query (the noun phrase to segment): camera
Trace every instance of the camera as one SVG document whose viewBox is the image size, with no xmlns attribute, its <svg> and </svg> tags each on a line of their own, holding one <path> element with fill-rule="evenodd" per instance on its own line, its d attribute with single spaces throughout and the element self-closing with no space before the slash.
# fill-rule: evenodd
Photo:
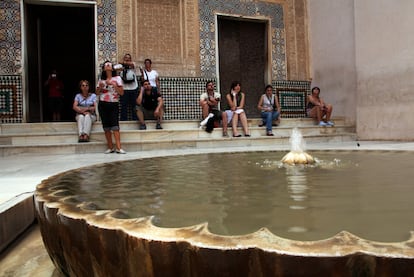
<svg viewBox="0 0 414 277">
<path fill-rule="evenodd" d="M 123 68 L 123 65 L 121 64 L 117 64 L 113 66 L 114 70 L 119 70 Z"/>
</svg>

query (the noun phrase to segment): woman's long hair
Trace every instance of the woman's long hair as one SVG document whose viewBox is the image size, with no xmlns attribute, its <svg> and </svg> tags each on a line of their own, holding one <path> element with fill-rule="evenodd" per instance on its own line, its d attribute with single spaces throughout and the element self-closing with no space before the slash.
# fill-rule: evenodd
<svg viewBox="0 0 414 277">
<path fill-rule="evenodd" d="M 231 84 L 230 93 L 233 89 L 234 91 L 234 88 L 238 85 L 242 86 L 240 85 L 242 84 L 238 81 L 233 81 Z"/>
</svg>

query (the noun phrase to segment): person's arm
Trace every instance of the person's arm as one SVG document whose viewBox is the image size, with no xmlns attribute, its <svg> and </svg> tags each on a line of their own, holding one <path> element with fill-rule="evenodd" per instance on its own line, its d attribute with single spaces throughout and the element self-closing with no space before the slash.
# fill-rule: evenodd
<svg viewBox="0 0 414 277">
<path fill-rule="evenodd" d="M 262 111 L 263 107 L 262 107 L 264 99 L 263 100 L 264 95 L 262 95 L 259 100 L 257 107 L 259 110 L 260 111 Z"/>
<path fill-rule="evenodd" d="M 234 102 L 231 98 L 231 97 L 230 93 L 226 95 L 226 98 L 229 106 L 232 111 L 235 111 L 236 110 L 236 106 Z"/>
<path fill-rule="evenodd" d="M 157 76 L 155 80 L 156 84 L 156 85 L 158 89 L 158 92 L 161 93 L 160 83 L 158 75 Z"/>
<path fill-rule="evenodd" d="M 215 106 L 219 103 L 218 102 L 215 98 L 214 95 L 212 96 L 208 96 L 207 103 L 209 106 Z"/>
<path fill-rule="evenodd" d="M 156 108 L 154 112 L 158 117 L 161 107 L 162 109 L 163 103 L 163 99 L 160 95 L 157 99 L 157 100 L 158 103 Z"/>
<path fill-rule="evenodd" d="M 124 90 L 122 80 L 120 76 L 116 76 L 115 81 L 112 81 L 112 83 L 116 92 L 120 95 L 122 96 L 124 94 Z"/>
<path fill-rule="evenodd" d="M 78 105 L 79 105 L 79 103 L 76 97 L 75 95 L 75 97 L 72 108 L 73 108 L 73 110 L 77 113 L 82 113 L 82 111 Z"/>
<path fill-rule="evenodd" d="M 145 88 L 141 87 L 139 94 L 136 100 L 137 105 L 141 105 L 142 104 L 142 100 L 144 91 L 144 89 Z"/>
<path fill-rule="evenodd" d="M 311 94 L 309 97 L 309 102 L 313 104 L 315 106 L 320 106 L 320 100 L 315 99 Z"/>
<path fill-rule="evenodd" d="M 101 79 L 100 81 L 99 79 L 98 84 L 96 88 L 96 95 L 100 95 L 101 94 L 103 89 L 105 85 L 105 81 L 104 83 Z"/>
<path fill-rule="evenodd" d="M 73 103 L 73 107 L 72 107 L 75 112 L 80 114 L 84 114 L 88 112 L 89 112 L 89 108 L 87 107 L 83 107 L 79 106 L 79 100 L 78 102 L 77 97 L 75 97 L 75 99 Z"/>
<path fill-rule="evenodd" d="M 278 99 L 277 95 L 275 93 L 274 98 L 276 109 L 280 115 L 281 112 L 281 109 Z"/>
<path fill-rule="evenodd" d="M 209 96 L 205 93 L 202 93 L 200 96 L 200 98 L 199 105 L 202 106 L 206 104 L 208 104 L 207 101 L 206 95 L 207 97 Z"/>
<path fill-rule="evenodd" d="M 92 94 L 92 104 L 89 108 L 89 112 L 91 113 L 95 113 L 96 107 L 96 94 Z"/>
<path fill-rule="evenodd" d="M 245 104 L 245 94 L 242 92 L 240 92 L 241 99 L 240 104 L 236 109 L 243 109 Z"/>
</svg>

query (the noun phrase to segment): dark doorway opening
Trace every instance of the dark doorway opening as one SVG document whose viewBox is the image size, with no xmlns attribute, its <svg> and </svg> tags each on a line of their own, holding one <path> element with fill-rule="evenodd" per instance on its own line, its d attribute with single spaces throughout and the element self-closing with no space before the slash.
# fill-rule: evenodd
<svg viewBox="0 0 414 277">
<path fill-rule="evenodd" d="M 267 38 L 266 34 L 267 22 L 248 20 L 242 20 L 232 17 L 218 16 L 218 32 L 219 64 L 220 88 L 222 96 L 222 107 L 225 107 L 227 104 L 224 96 L 230 91 L 230 86 L 233 81 L 240 81 L 242 89 L 246 94 L 246 99 L 245 110 L 247 115 L 253 117 L 258 117 L 259 113 L 256 107 L 260 96 L 264 92 L 267 61 Z"/>
<path fill-rule="evenodd" d="M 79 90 L 78 85 L 80 80 L 85 79 L 90 81 L 92 88 L 96 78 L 95 61 L 95 54 L 94 9 L 93 5 L 71 6 L 59 6 L 49 5 L 25 4 L 26 27 L 27 71 L 28 90 L 26 102 L 27 116 L 27 122 L 40 122 L 51 121 L 52 117 L 47 105 L 48 99 L 45 84 L 51 70 L 55 69 L 60 77 L 64 84 L 64 97 L 61 115 L 61 121 L 74 121 L 74 114 L 72 107 L 74 97 Z"/>
</svg>

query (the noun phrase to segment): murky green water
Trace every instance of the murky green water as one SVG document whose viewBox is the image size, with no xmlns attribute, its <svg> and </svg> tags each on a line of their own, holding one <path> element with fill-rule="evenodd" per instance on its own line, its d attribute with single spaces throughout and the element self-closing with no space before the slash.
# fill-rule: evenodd
<svg viewBox="0 0 414 277">
<path fill-rule="evenodd" d="M 410 230 L 414 230 L 414 154 L 409 152 L 308 152 L 320 161 L 316 166 L 303 166 L 285 167 L 279 162 L 286 152 L 267 152 L 216 154 L 166 157 L 107 164 L 73 171 L 62 177 L 59 186 L 65 186 L 77 201 L 86 201 L 92 207 L 99 209 L 122 209 L 130 218 L 154 215 L 154 224 L 163 227 L 181 227 L 207 222 L 212 233 L 227 235 L 249 234 L 263 227 L 282 237 L 299 240 L 313 240 L 324 239 L 334 235 L 342 230 L 346 230 L 363 238 L 380 241 L 400 241 L 408 239 Z"/>
</svg>

